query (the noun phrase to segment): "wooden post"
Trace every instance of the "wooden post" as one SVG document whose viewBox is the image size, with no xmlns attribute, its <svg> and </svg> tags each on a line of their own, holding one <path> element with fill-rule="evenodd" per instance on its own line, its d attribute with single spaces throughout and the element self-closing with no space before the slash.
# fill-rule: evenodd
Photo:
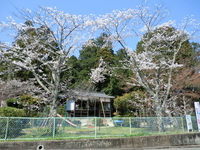
<svg viewBox="0 0 200 150">
<path fill-rule="evenodd" d="M 76 98 L 74 101 L 74 117 L 76 117 Z"/>
<path fill-rule="evenodd" d="M 87 99 L 87 103 L 86 107 L 87 111 L 87 118 L 89 115 L 89 99 Z"/>
<path fill-rule="evenodd" d="M 94 112 L 94 116 L 96 116 L 96 99 L 95 99 Z"/>
<path fill-rule="evenodd" d="M 82 115 L 83 105 L 82 107 L 83 99 L 81 97 L 81 108 L 80 106 L 79 111 L 81 109 L 80 117 L 84 117 Z"/>
<path fill-rule="evenodd" d="M 105 113 L 103 103 L 100 99 L 101 98 L 99 98 L 101 105 L 104 117 L 105 119 Z"/>
</svg>

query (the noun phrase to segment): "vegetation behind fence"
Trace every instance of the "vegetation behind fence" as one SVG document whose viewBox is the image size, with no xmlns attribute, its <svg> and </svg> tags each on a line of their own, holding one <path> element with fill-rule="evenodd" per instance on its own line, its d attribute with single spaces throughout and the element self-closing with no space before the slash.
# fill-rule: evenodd
<svg viewBox="0 0 200 150">
<path fill-rule="evenodd" d="M 158 131 L 158 121 L 162 121 L 162 133 L 180 133 L 187 132 L 186 122 L 185 117 L 165 117 L 161 118 L 151 117 L 139 117 L 141 118 L 133 117 L 125 117 L 115 118 L 117 117 L 109 118 L 88 117 L 82 118 L 77 117 L 71 118 L 67 117 L 53 118 L 31 118 L 25 117 L 27 118 L 11 117 L 0 117 L 0 140 L 16 140 L 35 139 L 72 138 L 84 138 L 88 137 L 92 138 L 103 137 L 126 136 L 131 136 L 155 134 L 160 134 Z M 192 117 L 193 131 L 197 131 L 196 117 Z"/>
</svg>

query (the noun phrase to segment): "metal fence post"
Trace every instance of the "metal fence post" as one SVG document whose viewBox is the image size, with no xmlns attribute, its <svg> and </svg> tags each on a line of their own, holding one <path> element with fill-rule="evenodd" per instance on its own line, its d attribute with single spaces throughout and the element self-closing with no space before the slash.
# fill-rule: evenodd
<svg viewBox="0 0 200 150">
<path fill-rule="evenodd" d="M 95 116 L 94 120 L 95 118 L 95 138 L 97 138 L 97 120 Z"/>
<path fill-rule="evenodd" d="M 55 126 L 56 120 L 54 116 L 53 121 L 53 139 L 55 136 L 56 124 Z"/>
<path fill-rule="evenodd" d="M 7 117 L 6 127 L 5 134 L 5 138 L 6 140 L 8 136 L 8 132 L 9 122 L 9 117 Z"/>
<path fill-rule="evenodd" d="M 130 136 L 132 134 L 131 129 L 132 128 L 131 123 L 131 117 L 129 117 L 129 121 L 130 131 Z"/>
<path fill-rule="evenodd" d="M 182 122 L 182 126 L 183 132 L 184 134 L 184 117 L 181 117 Z"/>
</svg>

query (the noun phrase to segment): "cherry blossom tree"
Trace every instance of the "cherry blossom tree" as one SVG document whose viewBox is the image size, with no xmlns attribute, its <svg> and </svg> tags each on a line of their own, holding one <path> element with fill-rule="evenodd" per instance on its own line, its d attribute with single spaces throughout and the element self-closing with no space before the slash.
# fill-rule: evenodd
<svg viewBox="0 0 200 150">
<path fill-rule="evenodd" d="M 43 7 L 39 7 L 39 9 L 37 12 L 33 12 L 27 9 L 20 11 L 18 17 L 24 19 L 26 23 L 17 23 L 10 16 L 8 24 L 4 23 L 0 23 L 2 28 L 8 28 L 16 30 L 18 34 L 15 38 L 16 41 L 21 41 L 23 44 L 23 46 L 16 42 L 11 46 L 7 45 L 7 50 L 3 52 L 8 56 L 11 56 L 10 59 L 13 64 L 18 67 L 31 71 L 37 84 L 44 89 L 49 96 L 50 106 L 50 116 L 57 116 L 58 97 L 60 92 L 67 86 L 67 82 L 63 83 L 61 80 L 61 76 L 62 72 L 68 69 L 66 62 L 71 54 L 87 40 L 87 30 L 92 24 L 90 21 L 88 16 L 74 15 L 66 13 L 59 11 L 55 8 Z M 31 34 L 33 30 L 36 34 Z"/>
<path fill-rule="evenodd" d="M 160 22 L 169 14 L 162 6 L 156 5 L 154 11 L 151 11 L 148 7 L 140 6 L 136 9 L 130 9 L 123 11 L 114 11 L 105 15 L 98 17 L 96 21 L 97 28 L 102 30 L 109 35 L 108 41 L 112 40 L 112 41 L 120 44 L 126 51 L 129 56 L 129 59 L 125 61 L 124 68 L 131 70 L 135 76 L 132 79 L 131 83 L 138 86 L 142 86 L 147 92 L 149 98 L 153 99 L 153 109 L 157 117 L 160 118 L 166 114 L 171 115 L 167 109 L 167 101 L 175 99 L 170 98 L 170 92 L 172 85 L 172 75 L 175 68 L 183 66 L 181 64 L 177 64 L 175 60 L 180 49 L 182 44 L 186 41 L 190 39 L 194 33 L 198 30 L 199 24 L 196 24 L 194 32 L 190 33 L 186 31 L 186 28 L 194 24 L 194 20 L 185 19 L 181 25 L 176 26 L 174 21 L 170 21 L 163 23 Z M 127 42 L 126 39 L 131 37 L 137 37 L 143 42 L 142 46 L 143 50 L 142 52 L 137 52 L 132 49 Z M 159 119 L 158 124 L 158 128 L 160 132 L 162 129 L 162 123 Z M 173 32 L 168 32 L 169 28 L 174 28 Z M 154 31 L 159 30 L 159 33 Z"/>
</svg>

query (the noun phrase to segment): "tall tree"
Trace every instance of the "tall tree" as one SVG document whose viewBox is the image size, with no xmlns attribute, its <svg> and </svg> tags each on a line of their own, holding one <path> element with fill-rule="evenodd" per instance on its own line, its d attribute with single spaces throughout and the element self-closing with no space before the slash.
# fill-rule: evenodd
<svg viewBox="0 0 200 150">
<path fill-rule="evenodd" d="M 100 91 L 102 90 L 102 86 L 96 86 L 96 88 L 95 89 L 95 85 L 91 84 L 91 82 L 89 82 L 91 70 L 92 69 L 96 68 L 99 64 L 100 59 L 103 58 L 103 59 L 107 64 L 111 64 L 113 62 L 114 56 L 112 48 L 112 44 L 111 42 L 107 42 L 107 39 L 108 35 L 104 33 L 103 32 L 100 36 L 94 39 L 91 39 L 89 40 L 83 45 L 81 50 L 79 51 L 80 53 L 79 57 L 77 62 L 79 63 L 79 70 L 78 77 L 75 84 L 74 83 L 74 88 L 82 88 L 85 90 L 96 90 Z M 84 81 L 85 88 L 83 85 L 82 87 Z M 106 80 L 109 81 L 108 77 Z M 104 87 L 107 85 L 103 86 Z M 80 87 L 79 85 L 80 83 Z"/>
<path fill-rule="evenodd" d="M 82 31 L 86 31 L 89 26 L 91 25 L 90 20 L 86 17 L 69 14 L 64 13 L 55 9 L 47 7 L 39 7 L 40 10 L 37 12 L 32 12 L 27 9 L 20 12 L 19 16 L 26 21 L 30 21 L 33 25 L 27 24 L 17 24 L 12 18 L 7 25 L 3 24 L 4 26 L 8 27 L 8 26 L 18 31 L 18 36 L 16 37 L 16 41 L 22 41 L 24 46 L 22 46 L 18 43 L 16 43 L 5 52 L 6 53 L 12 54 L 12 57 L 19 58 L 12 61 L 13 64 L 20 67 L 32 72 L 34 76 L 36 82 L 49 94 L 50 108 L 50 116 L 57 116 L 58 96 L 60 92 L 66 84 L 61 83 L 61 73 L 67 69 L 66 61 L 67 61 L 71 53 L 79 47 L 82 43 L 86 37 L 83 37 Z M 31 34 L 31 35 L 26 32 L 28 30 L 32 30 L 37 31 L 37 35 Z M 34 29 L 38 27 L 38 30 Z M 40 64 L 40 67 L 37 65 Z"/>
<path fill-rule="evenodd" d="M 159 25 L 160 21 L 167 15 L 166 11 L 162 9 L 162 7 L 157 5 L 154 11 L 150 11 L 150 9 L 146 7 L 138 7 L 138 9 L 130 9 L 126 11 L 115 11 L 111 13 L 98 18 L 96 22 L 99 28 L 110 35 L 109 39 L 113 39 L 113 41 L 117 42 L 128 52 L 129 58 L 126 63 L 126 68 L 131 70 L 135 76 L 133 79 L 133 83 L 141 86 L 147 91 L 149 98 L 153 98 L 154 101 L 153 106 L 154 111 L 157 117 L 162 118 L 166 112 L 166 104 L 170 97 L 169 96 L 170 91 L 172 82 L 172 74 L 174 69 L 178 67 L 183 66 L 176 63 L 177 54 L 180 50 L 182 44 L 186 41 L 190 39 L 190 34 L 185 32 L 189 19 L 171 33 L 168 32 L 169 27 L 174 26 L 172 21 Z M 140 53 L 137 53 L 130 48 L 126 42 L 126 38 L 136 35 L 143 41 L 146 41 L 142 45 L 144 51 Z M 162 123 L 160 119 L 158 122 L 158 128 L 160 132 L 162 129 Z M 138 26 L 142 25 L 142 30 L 137 30 L 133 28 Z M 161 33 L 158 32 L 154 33 L 155 29 L 162 29 Z M 164 83 L 162 79 L 167 79 Z M 147 36 L 143 36 L 145 32 Z M 142 33 L 138 31 L 142 31 Z"/>
<path fill-rule="evenodd" d="M 104 53 L 108 53 L 113 55 L 112 46 L 111 48 L 112 43 L 111 42 L 107 42 L 106 37 L 107 39 L 108 35 L 104 33 L 101 33 L 101 35 L 95 39 L 91 39 L 84 44 L 82 48 L 79 52 L 80 52 L 79 58 L 80 64 L 82 69 L 87 70 L 87 73 L 89 73 L 91 69 L 97 67 L 99 62 L 99 59 L 104 56 L 101 55 L 105 55 L 105 57 L 111 57 L 107 55 Z M 103 47 L 104 47 L 104 49 L 100 49 Z M 105 58 L 103 58 L 104 60 L 105 62 Z"/>
<path fill-rule="evenodd" d="M 79 75 L 79 79 L 82 80 L 88 80 L 89 78 L 89 74 L 91 69 L 95 67 L 96 55 L 96 54 L 99 49 L 98 47 L 94 45 L 95 46 L 83 46 L 81 50 L 80 49 L 80 54 L 78 59 L 80 66 L 80 70 L 81 68 Z"/>
</svg>

